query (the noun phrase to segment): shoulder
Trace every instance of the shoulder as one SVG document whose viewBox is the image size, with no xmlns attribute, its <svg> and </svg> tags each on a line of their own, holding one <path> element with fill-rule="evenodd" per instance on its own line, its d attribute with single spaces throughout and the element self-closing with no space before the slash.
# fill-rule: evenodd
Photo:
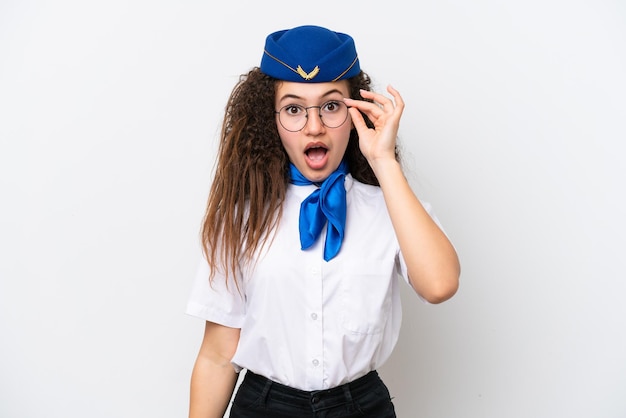
<svg viewBox="0 0 626 418">
<path fill-rule="evenodd" d="M 359 182 L 360 181 L 354 179 L 351 175 L 346 176 L 345 185 L 349 198 L 371 204 L 375 204 L 384 203 L 384 199 L 382 191 L 380 187 Z"/>
</svg>

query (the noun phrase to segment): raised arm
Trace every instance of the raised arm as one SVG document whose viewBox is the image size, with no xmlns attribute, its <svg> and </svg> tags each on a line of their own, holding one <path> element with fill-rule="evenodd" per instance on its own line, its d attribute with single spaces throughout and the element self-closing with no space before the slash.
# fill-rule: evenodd
<svg viewBox="0 0 626 418">
<path fill-rule="evenodd" d="M 237 380 L 237 374 L 232 366 L 231 361 L 236 349 L 239 340 L 240 330 L 235 328 L 231 328 L 207 321 L 203 340 L 192 372 L 190 396 L 189 418 L 222 418 L 228 406 Z"/>
<path fill-rule="evenodd" d="M 393 100 L 375 92 L 361 91 L 362 96 L 367 99 L 373 99 L 375 103 L 350 99 L 346 99 L 354 125 L 359 134 L 360 148 L 373 170 L 380 184 L 408 271 L 409 279 L 413 287 L 423 298 L 432 303 L 440 303 L 452 297 L 458 289 L 460 266 L 456 251 L 446 236 L 427 212 L 412 190 L 395 156 L 395 147 L 399 124 L 404 107 L 404 103 L 399 93 L 389 86 L 387 91 L 393 96 Z M 374 125 L 373 129 L 368 129 L 359 110 L 366 114 Z"/>
</svg>

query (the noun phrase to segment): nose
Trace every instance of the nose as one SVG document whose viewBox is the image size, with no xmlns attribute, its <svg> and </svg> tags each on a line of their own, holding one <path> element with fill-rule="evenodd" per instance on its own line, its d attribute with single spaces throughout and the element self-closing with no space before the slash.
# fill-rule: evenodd
<svg viewBox="0 0 626 418">
<path fill-rule="evenodd" d="M 307 114 L 307 121 L 305 127 L 306 132 L 310 134 L 316 134 L 322 131 L 325 127 L 322 121 L 321 115 L 319 113 L 319 109 L 308 109 Z"/>
</svg>

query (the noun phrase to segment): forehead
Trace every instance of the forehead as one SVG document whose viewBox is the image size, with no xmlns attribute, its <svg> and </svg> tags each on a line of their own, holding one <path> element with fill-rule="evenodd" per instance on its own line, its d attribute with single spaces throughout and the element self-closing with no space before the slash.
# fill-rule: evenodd
<svg viewBox="0 0 626 418">
<path fill-rule="evenodd" d="M 282 81 L 278 83 L 276 91 L 276 101 L 279 103 L 286 100 L 301 99 L 305 101 L 313 101 L 322 100 L 329 97 L 338 98 L 349 97 L 349 84 L 347 80 L 341 80 L 336 82 L 314 83 L 305 83 Z"/>
</svg>

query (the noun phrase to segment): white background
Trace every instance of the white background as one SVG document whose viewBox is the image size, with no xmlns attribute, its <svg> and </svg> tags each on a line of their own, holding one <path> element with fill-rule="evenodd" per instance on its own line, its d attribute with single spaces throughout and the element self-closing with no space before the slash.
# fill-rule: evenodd
<svg viewBox="0 0 626 418">
<path fill-rule="evenodd" d="M 404 287 L 404 326 L 397 350 L 381 372 L 393 393 L 399 417 L 456 418 L 576 417 L 623 418 L 626 414 L 626 310 L 624 156 L 626 137 L 626 7 L 623 1 L 598 0 L 313 2 L 239 2 L 118 0 L 106 1 L 0 0 L 0 418 L 186 417 L 189 375 L 201 339 L 203 323 L 183 313 L 199 254 L 198 233 L 213 166 L 216 138 L 225 101 L 239 74 L 258 64 L 267 33 L 301 24 L 317 24 L 354 35 L 363 67 L 372 77 L 378 91 L 391 82 L 408 103 L 400 132 L 408 175 L 418 194 L 431 203 L 458 249 L 463 267 L 461 289 L 452 300 L 437 306 L 424 305 Z"/>
</svg>

